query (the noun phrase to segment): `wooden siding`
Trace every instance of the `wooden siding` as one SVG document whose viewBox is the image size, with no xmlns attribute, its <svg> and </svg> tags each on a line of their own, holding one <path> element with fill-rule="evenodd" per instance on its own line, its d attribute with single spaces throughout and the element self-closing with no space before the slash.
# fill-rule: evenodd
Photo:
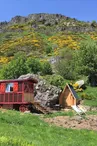
<svg viewBox="0 0 97 146">
<path fill-rule="evenodd" d="M 24 102 L 34 102 L 34 97 L 33 93 L 24 93 Z"/>
<path fill-rule="evenodd" d="M 63 108 L 73 106 L 71 105 L 76 105 L 76 99 L 71 92 L 70 88 L 66 85 L 66 86 L 61 94 L 59 98 L 59 103 Z"/>
</svg>

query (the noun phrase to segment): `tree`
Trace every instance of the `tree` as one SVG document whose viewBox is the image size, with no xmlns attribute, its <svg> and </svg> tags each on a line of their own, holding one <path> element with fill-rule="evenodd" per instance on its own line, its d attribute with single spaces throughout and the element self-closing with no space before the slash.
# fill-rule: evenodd
<svg viewBox="0 0 97 146">
<path fill-rule="evenodd" d="M 26 66 L 28 67 L 28 70 L 31 74 L 32 72 L 36 74 L 37 73 L 41 71 L 42 69 L 42 67 L 40 61 L 37 59 L 32 58 L 28 58 L 26 62 Z"/>
<path fill-rule="evenodd" d="M 27 67 L 25 63 L 26 61 L 26 56 L 22 53 L 17 53 L 12 61 L 10 62 L 6 65 L 5 65 L 1 71 L 2 78 L 7 79 L 15 79 L 19 77 L 20 75 L 28 73 L 27 72 Z"/>
<path fill-rule="evenodd" d="M 59 74 L 65 78 L 66 79 L 71 80 L 75 79 L 75 76 L 73 68 L 72 61 L 70 60 L 65 60 L 64 59 L 60 60 L 56 65 L 56 68 L 58 72 L 58 74 Z"/>
<path fill-rule="evenodd" d="M 63 48 L 65 49 L 61 52 L 60 57 L 61 55 L 60 61 L 59 59 L 55 66 L 58 73 L 60 75 L 66 79 L 72 80 L 75 79 L 75 75 L 74 70 L 72 58 L 73 58 L 73 54 L 72 50 L 71 50 L 68 48 Z"/>
<path fill-rule="evenodd" d="M 47 61 L 43 63 L 42 66 L 42 74 L 44 75 L 48 74 L 48 75 L 52 74 L 52 68 L 49 62 L 47 62 Z"/>
<path fill-rule="evenodd" d="M 89 80 L 91 83 L 91 85 L 94 84 L 95 81 L 95 84 L 97 79 L 95 78 L 94 77 L 97 73 L 97 42 L 94 41 L 90 39 L 89 40 L 82 42 L 80 46 L 80 50 L 76 50 L 74 56 L 74 61 L 73 61 L 75 64 L 75 69 L 79 74 L 83 74 L 84 75 L 89 76 L 90 79 Z M 93 81 L 92 79 L 93 78 Z"/>
</svg>

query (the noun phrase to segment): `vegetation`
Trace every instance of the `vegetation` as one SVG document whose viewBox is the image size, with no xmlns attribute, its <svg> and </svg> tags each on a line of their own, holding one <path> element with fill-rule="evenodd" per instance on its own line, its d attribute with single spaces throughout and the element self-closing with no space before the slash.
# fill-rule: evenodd
<svg viewBox="0 0 97 146">
<path fill-rule="evenodd" d="M 19 77 L 20 75 L 28 73 L 27 72 L 27 67 L 25 63 L 26 61 L 26 56 L 22 54 L 16 54 L 13 60 L 6 65 L 5 65 L 1 71 L 1 77 L 4 79 L 15 79 Z"/>
<path fill-rule="evenodd" d="M 47 62 L 47 61 L 43 63 L 42 66 L 42 74 L 45 75 L 49 74 L 50 76 L 52 73 L 52 68 L 49 62 Z"/>
<path fill-rule="evenodd" d="M 93 87 L 87 86 L 87 88 L 82 92 L 78 93 L 80 98 L 84 100 L 83 104 L 89 106 L 93 107 L 91 106 L 96 107 L 97 107 L 97 87 Z"/>
<path fill-rule="evenodd" d="M 76 51 L 75 54 L 75 61 L 74 59 L 75 63 L 75 69 L 78 73 L 80 75 L 84 75 L 89 76 L 89 80 L 90 84 L 95 86 L 96 82 L 96 78 L 95 76 L 97 72 L 97 54 L 96 56 L 97 52 L 97 44 L 96 44 L 97 42 L 94 41 L 90 39 L 86 41 L 85 41 L 80 44 L 80 50 Z"/>
<path fill-rule="evenodd" d="M 39 22 L 37 19 L 36 21 L 32 20 L 28 22 L 22 23 L 13 24 L 5 27 L 4 30 L 6 31 L 0 33 L 0 78 L 3 79 L 7 79 L 18 78 L 20 75 L 30 73 L 28 72 L 37 74 L 38 73 L 44 76 L 45 79 L 51 84 L 57 86 L 61 88 L 64 88 L 65 84 L 79 79 L 83 79 L 83 76 L 87 77 L 88 79 L 87 85 L 89 85 L 86 90 L 83 91 L 79 96 L 84 99 L 85 99 L 85 103 L 87 103 L 94 102 L 96 99 L 96 95 L 94 95 L 90 94 L 94 91 L 92 87 L 89 93 L 89 86 L 96 86 L 97 84 L 97 74 L 96 76 L 97 68 L 97 55 L 96 57 L 97 51 L 97 46 L 96 48 L 97 41 L 97 37 L 96 28 L 97 23 L 94 21 L 91 23 L 92 27 L 95 27 L 95 31 L 93 32 L 79 32 L 79 30 L 75 32 L 74 30 L 70 31 L 63 31 L 62 29 L 68 25 L 68 28 L 73 26 L 74 25 L 78 27 L 80 26 L 82 30 L 84 26 L 85 27 L 89 27 L 88 23 L 83 22 L 75 20 L 69 18 L 68 20 L 63 17 L 62 17 L 60 21 L 54 24 L 53 25 L 51 20 L 47 24 L 42 20 Z M 56 62 L 50 64 L 49 60 L 52 59 Z M 59 27 L 61 31 L 56 31 Z M 95 93 L 96 94 L 96 90 Z"/>
<path fill-rule="evenodd" d="M 45 61 L 47 62 L 41 63 L 41 61 L 40 60 L 35 58 L 31 58 L 31 57 L 27 59 L 26 55 L 22 53 L 18 53 L 14 56 L 13 60 L 11 60 L 7 65 L 3 65 L 5 66 L 1 69 L 1 72 L 0 77 L 4 79 L 15 79 L 24 74 L 30 73 L 34 73 L 35 74 L 40 73 L 44 75 L 49 74 L 47 75 L 52 74 L 52 68 L 49 62 Z"/>
<path fill-rule="evenodd" d="M 50 84 L 54 85 L 63 89 L 66 83 L 74 82 L 79 79 L 88 79 L 88 82 L 86 82 L 86 89 L 81 91 L 80 93 L 78 92 L 79 97 L 84 100 L 84 105 L 93 106 L 97 106 L 97 87 L 90 87 L 93 86 L 97 86 L 97 24 L 95 20 L 91 24 L 89 23 L 78 21 L 76 19 L 72 19 L 68 17 L 58 15 L 49 17 L 49 16 L 43 17 L 37 14 L 38 19 L 34 20 L 29 20 L 29 22 L 19 22 L 4 26 L 1 30 L 0 35 L 0 79 L 9 79 L 18 78 L 21 74 L 33 73 L 42 75 Z M 43 121 L 40 116 L 35 116 L 31 114 L 26 114 L 20 113 L 13 111 L 8 111 L 0 111 L 0 145 L 3 146 L 57 146 L 55 145 L 62 146 L 66 145 L 71 146 L 95 146 L 97 142 L 97 132 L 85 130 L 77 130 L 65 129 L 61 127 L 56 127 L 48 124 Z M 65 116 L 72 116 L 75 114 L 72 112 L 58 112 L 51 115 L 47 115 L 42 118 L 46 117 Z M 96 112 L 90 112 L 87 114 L 97 114 Z M 52 59 L 54 61 L 48 61 Z M 91 31 L 92 29 L 96 31 Z"/>
<path fill-rule="evenodd" d="M 51 118 L 59 116 L 67 116 L 71 117 L 74 116 L 74 112 L 70 110 L 70 111 L 65 112 L 67 111 L 61 111 L 50 114 L 46 115 L 44 115 L 44 118 Z"/>
<path fill-rule="evenodd" d="M 37 116 L 30 114 L 24 114 L 14 111 L 0 111 L 0 145 L 5 146 L 46 146 L 44 145 L 51 146 L 55 146 L 57 145 L 62 146 L 66 145 L 75 146 L 81 146 L 88 145 L 86 146 L 96 145 L 97 141 L 96 136 L 97 138 L 97 132 L 93 131 L 85 130 L 78 130 L 66 129 L 61 127 L 57 127 L 52 125 L 49 125 L 42 120 L 41 120 L 39 116 Z M 66 140 L 63 139 L 67 138 L 66 139 Z"/>
<path fill-rule="evenodd" d="M 39 72 L 41 72 L 42 68 L 41 62 L 37 59 L 33 58 L 28 58 L 26 62 L 26 66 L 28 67 L 28 72 L 36 74 Z"/>
<path fill-rule="evenodd" d="M 64 88 L 64 87 L 66 83 L 64 80 L 64 78 L 62 76 L 55 74 L 51 75 L 46 75 L 44 78 L 52 85 L 62 88 Z"/>
</svg>

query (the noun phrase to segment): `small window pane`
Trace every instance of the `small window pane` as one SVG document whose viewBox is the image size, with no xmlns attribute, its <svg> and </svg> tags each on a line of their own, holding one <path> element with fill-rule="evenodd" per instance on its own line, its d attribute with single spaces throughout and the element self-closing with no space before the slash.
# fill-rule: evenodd
<svg viewBox="0 0 97 146">
<path fill-rule="evenodd" d="M 8 83 L 7 85 L 6 83 L 6 88 L 5 92 L 12 92 L 13 90 L 13 83 Z"/>
</svg>

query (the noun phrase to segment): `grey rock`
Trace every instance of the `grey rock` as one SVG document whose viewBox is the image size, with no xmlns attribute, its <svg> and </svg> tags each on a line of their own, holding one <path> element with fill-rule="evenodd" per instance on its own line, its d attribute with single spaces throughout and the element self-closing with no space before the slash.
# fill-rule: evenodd
<svg viewBox="0 0 97 146">
<path fill-rule="evenodd" d="M 35 92 L 34 99 L 35 101 L 39 101 L 41 105 L 45 106 L 52 107 L 58 102 L 59 98 L 59 94 L 61 93 L 61 89 L 55 86 L 51 85 L 50 85 L 43 79 L 38 75 L 32 74 L 26 74 L 28 75 L 23 75 L 18 78 L 21 79 L 34 78 L 38 80 L 38 82 L 35 86 Z"/>
<path fill-rule="evenodd" d="M 12 24 L 20 23 L 24 23 L 27 22 L 28 18 L 20 16 L 16 16 L 14 17 L 13 17 L 9 23 Z"/>
</svg>

